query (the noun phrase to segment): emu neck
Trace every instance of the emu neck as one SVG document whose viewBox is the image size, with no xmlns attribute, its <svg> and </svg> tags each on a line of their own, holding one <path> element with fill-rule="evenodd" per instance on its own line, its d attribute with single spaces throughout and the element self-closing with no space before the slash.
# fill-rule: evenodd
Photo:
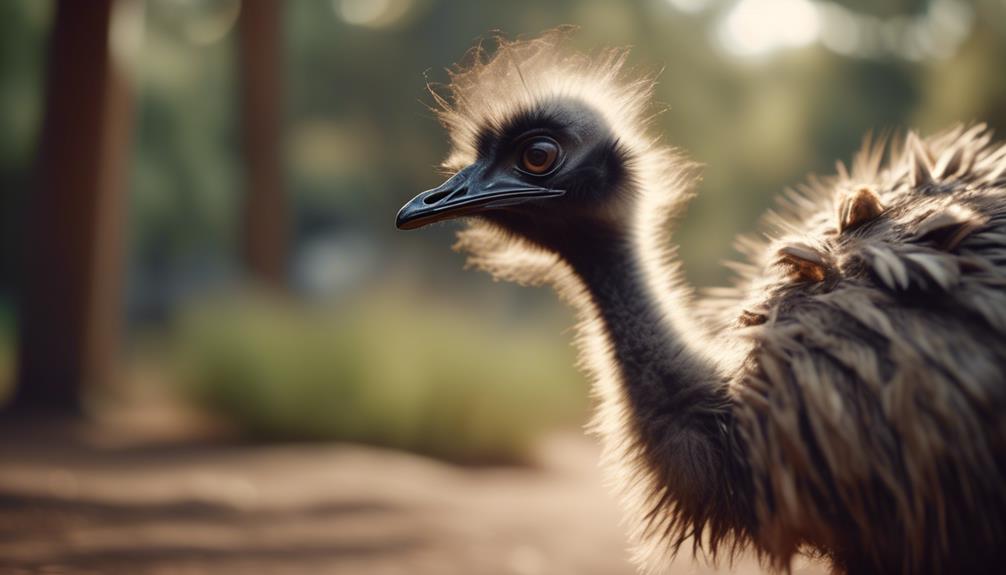
<svg viewBox="0 0 1006 575">
<path fill-rule="evenodd" d="M 609 450 L 614 449 L 621 461 L 628 461 L 641 482 L 632 500 L 641 502 L 647 528 L 664 532 L 674 547 L 695 534 L 708 533 L 711 549 L 730 534 L 748 534 L 752 523 L 750 477 L 742 458 L 736 430 L 732 400 L 719 367 L 697 349 L 686 327 L 688 322 L 666 318 L 667 303 L 675 313 L 688 313 L 686 297 L 675 285 L 654 289 L 647 278 L 665 276 L 645 267 L 656 264 L 642 258 L 643 249 L 627 234 L 571 242 L 559 251 L 587 288 L 610 352 L 609 360 L 619 379 L 610 386 L 599 380 L 602 409 L 596 422 Z"/>
<path fill-rule="evenodd" d="M 673 298 L 671 304 L 687 314 L 685 297 L 679 297 L 671 286 L 658 296 L 647 285 L 645 264 L 631 238 L 621 234 L 611 234 L 606 237 L 587 241 L 575 248 L 563 250 L 563 255 L 586 286 L 609 339 L 625 384 L 630 387 L 643 386 L 654 383 L 671 386 L 677 383 L 688 385 L 713 379 L 715 370 L 700 359 L 686 339 L 688 334 L 678 333 L 678 328 L 666 317 L 664 305 L 657 298 Z"/>
<path fill-rule="evenodd" d="M 576 245 L 565 246 L 560 252 L 587 288 L 608 341 L 629 407 L 636 416 L 644 440 L 659 441 L 659 437 L 689 428 L 702 434 L 709 433 L 708 422 L 700 423 L 692 415 L 720 412 L 725 402 L 726 390 L 714 365 L 695 351 L 678 326 L 666 316 L 665 307 L 658 298 L 672 298 L 671 305 L 687 313 L 685 297 L 677 295 L 677 290 L 668 285 L 665 293 L 655 294 L 647 283 L 645 263 L 628 234 L 609 233 L 604 236 L 586 240 L 579 238 Z"/>
</svg>

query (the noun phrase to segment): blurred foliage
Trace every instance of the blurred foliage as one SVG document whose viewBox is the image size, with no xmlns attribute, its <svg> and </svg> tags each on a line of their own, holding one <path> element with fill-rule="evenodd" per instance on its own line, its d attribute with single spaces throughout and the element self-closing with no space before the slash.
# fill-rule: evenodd
<svg viewBox="0 0 1006 575">
<path fill-rule="evenodd" d="M 13 294 L 16 288 L 16 263 L 18 259 L 20 215 L 31 179 L 31 172 L 43 101 L 41 97 L 44 72 L 43 46 L 50 17 L 50 2 L 21 1 L 0 3 L 0 123 L 4 128 L 0 133 L 0 297 Z"/>
<path fill-rule="evenodd" d="M 542 350 L 556 350 L 555 338 L 518 326 L 496 334 L 480 328 L 455 307 L 409 305 L 401 296 L 383 293 L 323 311 L 261 298 L 241 298 L 198 306 L 184 315 L 172 341 L 185 390 L 199 403 L 233 422 L 253 437 L 274 439 L 341 439 L 401 448 L 466 462 L 509 462 L 525 460 L 534 439 L 545 429 L 582 420 L 586 401 L 585 386 L 568 371 L 572 351 L 543 355 Z"/>
<path fill-rule="evenodd" d="M 182 2 L 146 1 L 146 26 L 141 53 L 135 56 L 135 80 L 139 88 L 135 154 L 133 158 L 131 206 L 131 250 L 136 261 L 156 266 L 176 261 L 193 265 L 193 260 L 224 259 L 232 249 L 238 212 L 237 195 L 240 142 L 237 127 L 236 59 L 234 43 L 221 41 L 237 21 L 238 2 Z"/>
<path fill-rule="evenodd" d="M 716 41 L 716 29 L 738 0 L 560 0 L 546 4 L 530 0 L 501 2 L 454 0 L 297 0 L 286 6 L 285 160 L 294 216 L 295 247 L 319 235 L 350 231 L 365 236 L 384 261 L 420 257 L 466 290 L 479 279 L 465 276 L 442 255 L 452 227 L 445 226 L 419 234 L 395 235 L 391 221 L 401 202 L 438 181 L 437 163 L 446 155 L 446 137 L 427 108 L 426 81 L 445 82 L 445 70 L 479 39 L 498 29 L 508 36 L 533 34 L 564 23 L 581 27 L 573 44 L 587 50 L 606 45 L 633 45 L 632 63 L 648 70 L 663 70 L 656 99 L 670 108 L 658 118 L 656 130 L 706 166 L 698 194 L 678 232 L 686 273 L 699 285 L 722 284 L 728 276 L 720 261 L 737 255 L 731 243 L 738 232 L 750 232 L 774 196 L 812 171 L 831 172 L 835 159 L 849 159 L 866 131 L 918 126 L 930 133 L 958 121 L 986 119 L 994 126 L 1005 126 L 1006 79 L 998 71 L 1006 51 L 1006 7 L 996 0 L 971 2 L 973 29 L 951 57 L 910 60 L 884 53 L 872 58 L 844 56 L 817 44 L 756 59 L 727 54 Z M 236 124 L 234 27 L 238 0 L 148 0 L 144 43 L 136 62 L 140 99 L 132 200 L 132 295 L 142 301 L 151 288 L 187 275 L 229 275 L 234 266 L 240 179 L 237 167 L 240 130 Z M 904 18 L 921 14 L 938 0 L 857 1 L 844 4 L 870 18 Z"/>
</svg>

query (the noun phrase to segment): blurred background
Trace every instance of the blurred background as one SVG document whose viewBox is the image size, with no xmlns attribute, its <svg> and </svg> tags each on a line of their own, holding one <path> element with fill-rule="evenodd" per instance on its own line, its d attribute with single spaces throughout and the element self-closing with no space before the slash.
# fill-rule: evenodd
<svg viewBox="0 0 1006 575">
<path fill-rule="evenodd" d="M 7 0 L 0 5 L 0 380 L 0 533 L 14 537 L 0 546 L 0 566 L 117 572 L 229 572 L 252 572 L 630 573 L 614 505 L 600 483 L 593 443 L 581 436 L 591 403 L 569 342 L 572 317 L 548 292 L 500 284 L 463 269 L 464 257 L 449 250 L 456 223 L 409 234 L 395 231 L 392 218 L 403 201 L 439 182 L 437 164 L 447 153 L 445 136 L 430 110 L 426 83 L 447 81 L 446 68 L 495 29 L 512 38 L 572 23 L 578 48 L 633 45 L 632 64 L 661 71 L 657 99 L 669 107 L 654 128 L 706 167 L 698 192 L 676 234 L 688 279 L 701 288 L 730 281 L 721 261 L 734 258 L 733 237 L 752 230 L 774 196 L 812 172 L 831 173 L 836 159 L 848 160 L 866 132 L 915 127 L 927 133 L 972 120 L 1006 128 L 1006 0 L 564 0 L 545 3 L 528 0 Z M 375 519 L 401 507 L 427 510 L 408 521 Z M 268 535 L 248 525 L 284 525 Z M 387 524 L 402 526 L 390 545 Z"/>
</svg>

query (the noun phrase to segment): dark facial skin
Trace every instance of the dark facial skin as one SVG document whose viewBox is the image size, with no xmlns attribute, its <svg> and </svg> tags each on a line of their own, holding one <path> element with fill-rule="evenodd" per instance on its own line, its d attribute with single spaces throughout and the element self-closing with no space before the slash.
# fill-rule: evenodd
<svg viewBox="0 0 1006 575">
<path fill-rule="evenodd" d="M 419 194 L 399 211 L 396 224 L 401 229 L 414 229 L 433 222 L 464 216 L 480 217 L 542 246 L 561 250 L 562 244 L 583 239 L 583 233 L 603 234 L 625 222 L 626 199 L 616 191 L 627 180 L 625 154 L 599 114 L 577 100 L 555 100 L 516 115 L 499 133 L 483 132 L 478 141 L 478 159 L 436 188 Z"/>
</svg>

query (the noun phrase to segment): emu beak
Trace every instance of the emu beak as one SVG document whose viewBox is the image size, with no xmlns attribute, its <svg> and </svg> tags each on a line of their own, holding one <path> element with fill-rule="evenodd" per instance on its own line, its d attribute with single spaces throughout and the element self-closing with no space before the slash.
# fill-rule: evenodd
<svg viewBox="0 0 1006 575">
<path fill-rule="evenodd" d="M 565 191 L 532 186 L 511 176 L 499 176 L 483 181 L 478 178 L 473 165 L 457 173 L 438 187 L 421 193 L 404 205 L 397 214 L 396 223 L 397 228 L 405 230 L 418 228 L 438 221 L 476 214 L 490 209 L 513 205 L 531 200 L 561 196 Z"/>
</svg>

